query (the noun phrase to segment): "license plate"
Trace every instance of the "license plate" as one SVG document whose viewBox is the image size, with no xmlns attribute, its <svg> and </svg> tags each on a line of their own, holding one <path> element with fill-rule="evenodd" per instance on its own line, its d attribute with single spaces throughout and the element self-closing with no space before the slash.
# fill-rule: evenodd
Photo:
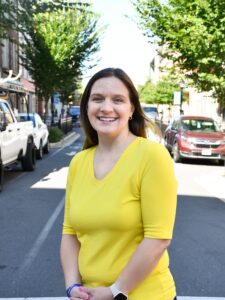
<svg viewBox="0 0 225 300">
<path fill-rule="evenodd" d="M 202 155 L 208 156 L 212 155 L 212 153 L 211 149 L 203 149 L 202 151 Z"/>
</svg>

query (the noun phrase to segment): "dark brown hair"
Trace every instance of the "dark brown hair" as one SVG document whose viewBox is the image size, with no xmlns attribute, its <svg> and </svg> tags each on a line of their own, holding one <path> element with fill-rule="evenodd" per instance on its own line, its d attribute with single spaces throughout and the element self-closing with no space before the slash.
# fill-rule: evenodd
<svg viewBox="0 0 225 300">
<path fill-rule="evenodd" d="M 138 93 L 134 85 L 129 77 L 122 69 L 116 68 L 106 68 L 96 73 L 89 81 L 83 93 L 81 100 L 80 113 L 81 123 L 83 127 L 86 138 L 83 149 L 86 149 L 98 144 L 98 136 L 96 131 L 91 125 L 88 118 L 87 112 L 87 108 L 90 95 L 93 84 L 98 80 L 102 78 L 111 77 L 115 77 L 121 80 L 127 88 L 129 92 L 130 100 L 134 108 L 134 112 L 131 120 L 129 120 L 129 129 L 134 135 L 146 138 L 146 127 L 145 125 L 147 120 L 144 114 L 140 104 L 139 97 Z"/>
</svg>

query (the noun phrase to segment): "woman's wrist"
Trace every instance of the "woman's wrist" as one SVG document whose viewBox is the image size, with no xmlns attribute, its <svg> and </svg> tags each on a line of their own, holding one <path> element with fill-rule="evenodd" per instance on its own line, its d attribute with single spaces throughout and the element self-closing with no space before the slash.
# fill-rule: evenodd
<svg viewBox="0 0 225 300">
<path fill-rule="evenodd" d="M 70 295 L 73 288 L 77 287 L 81 287 L 83 285 L 80 283 L 75 283 L 71 285 L 66 289 L 66 293 L 69 299 L 71 296 L 72 295 Z"/>
</svg>

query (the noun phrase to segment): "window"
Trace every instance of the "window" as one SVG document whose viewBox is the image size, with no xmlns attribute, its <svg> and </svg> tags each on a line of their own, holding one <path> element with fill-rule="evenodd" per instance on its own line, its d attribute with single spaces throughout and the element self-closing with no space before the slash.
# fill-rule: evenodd
<svg viewBox="0 0 225 300">
<path fill-rule="evenodd" d="M 2 102 L 1 107 L 3 112 L 4 112 L 6 120 L 6 123 L 7 125 L 14 122 L 14 120 L 10 110 L 7 104 L 3 103 Z"/>
</svg>

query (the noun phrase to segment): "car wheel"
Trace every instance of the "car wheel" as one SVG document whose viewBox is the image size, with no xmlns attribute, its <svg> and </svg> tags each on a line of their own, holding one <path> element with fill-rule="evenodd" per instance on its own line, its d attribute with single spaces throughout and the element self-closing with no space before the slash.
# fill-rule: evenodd
<svg viewBox="0 0 225 300">
<path fill-rule="evenodd" d="M 179 163 L 177 162 L 181 162 L 181 159 L 177 143 L 174 143 L 172 150 L 172 151 L 174 162 Z"/>
<path fill-rule="evenodd" d="M 218 164 L 221 166 L 225 166 L 225 160 L 220 159 L 222 160 L 218 160 Z"/>
<path fill-rule="evenodd" d="M 22 169 L 25 171 L 33 171 L 35 169 L 36 161 L 36 156 L 34 144 L 32 140 L 30 139 L 29 139 L 27 144 L 27 148 L 25 156 L 21 158 Z"/>
<path fill-rule="evenodd" d="M 36 155 L 38 159 L 42 159 L 43 155 L 43 150 L 42 141 L 40 141 L 39 149 L 37 149 L 36 154 Z"/>
<path fill-rule="evenodd" d="M 4 175 L 4 168 L 2 164 L 1 163 L 0 161 L 0 193 L 3 189 Z"/>
<path fill-rule="evenodd" d="M 43 148 L 43 152 L 46 154 L 50 153 L 49 152 L 49 139 L 46 144 Z"/>
</svg>

